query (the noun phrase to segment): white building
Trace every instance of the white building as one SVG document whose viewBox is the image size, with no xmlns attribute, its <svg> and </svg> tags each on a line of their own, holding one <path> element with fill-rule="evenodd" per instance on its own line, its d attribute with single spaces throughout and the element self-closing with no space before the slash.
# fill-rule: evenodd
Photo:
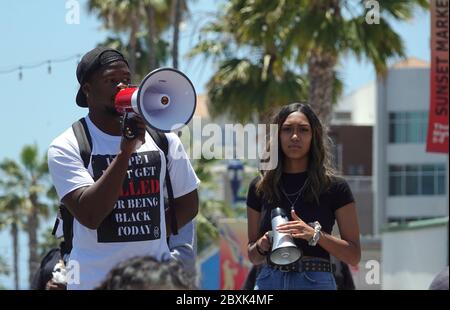
<svg viewBox="0 0 450 310">
<path fill-rule="evenodd" d="M 429 105 L 430 69 L 428 63 L 411 58 L 390 67 L 384 78 L 379 78 L 377 82 L 376 101 L 376 119 L 374 131 L 374 166 L 375 227 L 377 233 L 390 222 L 406 221 L 448 216 L 447 186 L 448 164 L 448 155 L 425 152 Z"/>
<path fill-rule="evenodd" d="M 339 100 L 333 110 L 333 117 L 331 121 L 331 125 L 340 125 L 373 126 L 375 122 L 376 87 L 376 82 L 371 82 L 352 92 Z"/>
<path fill-rule="evenodd" d="M 358 289 L 426 289 L 431 281 L 432 277 L 448 263 L 448 243 L 445 238 L 448 232 L 448 155 L 431 153 L 425 151 L 429 104 L 429 64 L 411 57 L 389 68 L 385 76 L 353 92 L 338 102 L 334 110 L 332 125 L 374 125 L 373 134 L 373 217 L 374 236 L 363 236 L 361 240 L 363 255 L 361 262 L 353 274 Z M 370 263 L 377 263 L 381 268 L 381 283 L 367 283 L 368 270 L 366 265 Z M 358 191 L 352 184 L 352 180 L 359 176 L 345 176 L 358 197 Z M 360 204 L 358 208 L 360 216 L 367 217 L 368 213 L 360 209 L 364 207 Z M 433 260 L 429 260 L 429 253 L 435 253 Z M 439 224 L 437 228 L 435 222 Z"/>
<path fill-rule="evenodd" d="M 382 272 L 381 285 L 383 289 L 427 289 L 434 275 L 448 264 L 448 154 L 426 153 L 426 135 L 430 95 L 430 71 L 429 64 L 413 58 L 399 63 L 390 68 L 385 76 L 377 80 L 376 109 L 376 119 L 374 133 L 374 166 L 375 230 L 381 236 L 382 250 L 381 264 Z"/>
<path fill-rule="evenodd" d="M 424 290 L 428 289 L 433 279 L 448 263 L 448 217 L 439 218 L 401 223 L 393 223 L 387 226 L 383 232 L 382 243 L 382 280 L 381 278 L 382 289 L 416 289 Z"/>
</svg>

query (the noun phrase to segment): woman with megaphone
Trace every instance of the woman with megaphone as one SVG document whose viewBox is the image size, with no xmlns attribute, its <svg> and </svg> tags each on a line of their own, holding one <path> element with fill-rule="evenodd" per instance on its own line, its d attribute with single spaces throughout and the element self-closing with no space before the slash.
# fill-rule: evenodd
<svg viewBox="0 0 450 310">
<path fill-rule="evenodd" d="M 329 139 L 320 121 L 309 105 L 302 103 L 293 103 L 282 108 L 272 121 L 278 125 L 278 135 L 270 143 L 270 148 L 278 147 L 278 162 L 275 169 L 264 171 L 251 182 L 247 196 L 248 236 L 249 240 L 248 255 L 252 263 L 260 267 L 254 288 L 258 290 L 336 290 L 336 285 L 330 262 L 330 254 L 348 264 L 355 265 L 359 263 L 361 255 L 358 224 L 354 198 L 348 185 L 344 179 L 336 176 L 333 171 L 327 143 Z M 340 239 L 330 234 L 336 221 L 340 232 Z"/>
<path fill-rule="evenodd" d="M 72 235 L 72 246 L 66 266 L 73 266 L 67 273 L 67 289 L 92 289 L 102 282 L 112 267 L 135 256 L 151 256 L 160 261 L 169 259 L 171 255 L 167 239 L 173 224 L 176 230 L 193 220 L 198 211 L 197 187 L 200 182 L 192 167 L 179 138 L 170 129 L 188 121 L 195 106 L 190 99 L 195 92 L 191 83 L 182 94 L 166 91 L 171 86 L 176 88 L 180 85 L 172 85 L 172 76 L 181 81 L 187 80 L 182 74 L 173 70 L 158 70 L 159 74 L 150 73 L 135 94 L 136 100 L 129 101 L 138 108 L 128 112 L 118 109 L 115 102 L 118 93 L 122 91 L 121 83 L 127 85 L 131 83 L 131 74 L 127 62 L 121 53 L 113 49 L 98 47 L 83 56 L 77 68 L 77 76 L 80 86 L 76 99 L 78 105 L 89 109 L 88 115 L 74 124 L 51 143 L 48 152 L 49 170 L 58 195 L 64 207 L 68 209 L 73 217 Z M 188 102 L 185 115 L 178 113 L 176 118 L 159 112 L 153 113 L 153 106 L 162 105 L 152 100 L 156 96 L 153 87 L 172 96 L 171 108 L 182 103 L 182 96 Z M 167 140 L 167 155 L 147 129 L 149 125 L 164 132 Z M 175 215 L 166 222 L 165 199 L 168 190 L 171 208 Z M 167 186 L 166 175 L 170 175 L 171 187 Z"/>
</svg>

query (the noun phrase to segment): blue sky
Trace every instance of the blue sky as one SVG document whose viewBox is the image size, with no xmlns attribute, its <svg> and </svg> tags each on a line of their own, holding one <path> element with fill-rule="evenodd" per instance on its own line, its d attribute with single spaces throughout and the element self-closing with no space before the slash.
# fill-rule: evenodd
<svg viewBox="0 0 450 310">
<path fill-rule="evenodd" d="M 1 104 L 4 112 L 0 127 L 2 138 L 0 142 L 0 161 L 6 157 L 17 158 L 22 147 L 26 144 L 37 143 L 42 154 L 46 151 L 48 145 L 56 136 L 70 126 L 73 121 L 85 115 L 88 110 L 77 107 L 75 103 L 75 96 L 78 86 L 75 74 L 76 66 L 76 58 L 68 62 L 52 64 L 52 74 L 47 74 L 47 65 L 32 69 L 24 70 L 22 81 L 18 77 L 18 72 L 0 75 Z M 0 29 L 3 29 L 0 56 L 0 72 L 21 65 L 31 65 L 51 59 L 61 59 L 87 52 L 105 39 L 108 33 L 100 28 L 100 22 L 86 12 L 86 0 L 79 0 L 81 7 L 80 24 L 66 24 L 66 15 L 65 0 L 14 1 L 0 0 L 1 7 L 6 9 L 0 10 Z M 413 21 L 401 24 L 393 23 L 393 27 L 400 33 L 405 42 L 407 55 L 430 61 L 429 42 L 429 14 L 421 11 Z M 344 93 L 348 93 L 374 80 L 374 71 L 369 63 L 357 63 L 351 56 L 343 59 L 340 68 L 340 73 L 345 85 Z M 216 10 L 218 1 L 196 0 L 190 7 L 193 13 L 192 20 L 188 22 L 181 35 L 181 57 L 195 44 L 197 36 L 194 30 L 206 22 L 206 16 L 201 12 L 210 12 Z M 203 62 L 199 59 L 189 61 L 182 57 L 180 68 L 193 81 L 198 93 L 203 93 L 205 89 L 204 85 L 214 70 L 214 64 Z M 0 234 L 0 253 L 9 259 L 10 255 L 9 236 L 5 232 Z M 26 280 L 25 261 L 26 248 L 22 247 L 22 281 Z M 10 280 L 0 281 L 2 285 L 11 286 Z M 27 245 L 23 237 L 20 244 Z"/>
<path fill-rule="evenodd" d="M 3 137 L 0 148 L 0 161 L 5 157 L 17 157 L 23 145 L 36 142 L 43 152 L 54 137 L 68 127 L 75 120 L 85 114 L 87 110 L 76 107 L 74 100 L 78 85 L 75 74 L 76 60 L 74 59 L 68 62 L 52 64 L 52 74 L 47 74 L 47 66 L 24 70 L 22 81 L 18 77 L 18 72 L 0 75 L 0 86 L 5 114 L 0 126 Z M 8 1 L 8 10 L 0 10 L 0 28 L 8 30 L 2 32 L 2 45 L 0 61 L 0 71 L 23 65 L 30 65 L 51 59 L 60 59 L 87 52 L 107 36 L 107 32 L 100 29 L 100 22 L 86 12 L 86 0 L 80 0 L 81 9 L 80 24 L 66 24 L 65 1 L 41 0 L 37 1 Z M 394 24 L 395 28 L 404 38 L 408 55 L 429 61 L 429 15 L 421 12 L 415 20 L 402 24 Z M 344 93 L 348 93 L 375 79 L 372 66 L 367 63 L 357 63 L 351 56 L 342 60 L 340 73 L 346 87 Z M 191 31 L 204 21 L 205 15 L 198 12 L 214 11 L 216 2 L 204 0 L 194 2 L 192 6 L 193 20 L 187 24 L 182 36 L 181 55 L 185 54 L 194 43 L 197 36 Z M 199 94 L 205 91 L 204 85 L 213 71 L 213 64 L 209 62 L 204 65 L 200 59 L 189 61 L 182 57 L 180 69 L 190 77 Z"/>
</svg>

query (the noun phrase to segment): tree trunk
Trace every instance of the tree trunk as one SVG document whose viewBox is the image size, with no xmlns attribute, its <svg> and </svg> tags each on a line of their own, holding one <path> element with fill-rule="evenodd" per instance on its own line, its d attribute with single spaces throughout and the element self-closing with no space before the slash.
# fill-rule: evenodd
<svg viewBox="0 0 450 310">
<path fill-rule="evenodd" d="M 273 75 L 274 64 L 277 59 L 275 50 L 275 46 L 271 46 L 266 48 L 267 52 L 265 58 L 269 56 L 268 61 L 267 68 L 263 70 L 261 78 L 263 82 L 264 82 L 271 78 Z M 263 109 L 258 113 L 259 123 L 262 124 L 270 124 L 278 108 L 279 107 L 272 103 L 267 104 L 263 104 Z"/>
<path fill-rule="evenodd" d="M 39 222 L 38 218 L 37 195 L 32 194 L 30 198 L 31 206 L 30 214 L 28 215 L 27 224 L 27 230 L 29 238 L 28 247 L 29 245 L 29 282 L 31 285 L 34 274 L 39 266 L 38 243 L 37 233 L 38 229 Z"/>
<path fill-rule="evenodd" d="M 256 140 L 255 142 L 258 147 L 261 147 L 267 151 L 267 148 L 263 146 L 268 146 L 270 143 L 271 134 L 270 127 L 275 112 L 276 112 L 277 108 L 274 107 L 270 108 L 270 107 L 265 110 L 260 112 L 258 115 L 258 124 L 263 124 L 267 125 L 265 127 L 264 138 L 261 137 L 259 132 L 255 138 Z M 260 156 L 262 155 L 261 153 Z"/>
<path fill-rule="evenodd" d="M 267 108 L 266 110 L 259 113 L 259 124 L 270 124 L 273 118 L 275 111 L 276 113 L 276 108 Z"/>
<path fill-rule="evenodd" d="M 148 30 L 147 41 L 148 45 L 149 69 L 150 71 L 154 69 L 156 69 L 157 64 L 156 63 L 156 39 L 157 35 L 156 34 L 155 11 L 154 9 L 151 5 L 147 5 L 146 7 L 145 5 L 145 10 L 147 17 L 147 24 Z"/>
<path fill-rule="evenodd" d="M 310 85 L 309 88 L 309 103 L 321 121 L 323 125 L 328 126 L 331 120 L 332 104 L 332 96 L 335 76 L 334 75 L 334 70 L 337 60 L 335 56 L 323 52 L 313 51 L 308 61 L 308 77 Z"/>
<path fill-rule="evenodd" d="M 138 22 L 138 18 L 137 11 L 134 7 L 132 11 L 131 25 L 129 41 L 129 65 L 132 76 L 136 73 L 136 59 L 137 39 L 137 34 L 139 25 Z"/>
<path fill-rule="evenodd" d="M 13 262 L 14 282 L 15 290 L 19 290 L 19 254 L 18 233 L 18 229 L 16 219 L 13 219 L 13 222 L 11 226 L 11 233 L 13 241 Z"/>
<path fill-rule="evenodd" d="M 173 43 L 172 52 L 173 68 L 178 69 L 178 60 L 179 46 L 178 48 L 179 40 L 179 30 L 181 19 L 181 0 L 175 0 L 174 8 L 173 25 L 174 29 L 173 34 Z"/>
</svg>

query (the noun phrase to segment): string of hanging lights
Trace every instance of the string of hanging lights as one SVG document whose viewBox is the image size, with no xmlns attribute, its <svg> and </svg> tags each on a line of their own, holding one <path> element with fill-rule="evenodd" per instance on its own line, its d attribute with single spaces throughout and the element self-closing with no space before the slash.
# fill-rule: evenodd
<svg viewBox="0 0 450 310">
<path fill-rule="evenodd" d="M 6 74 L 10 74 L 16 72 L 18 72 L 18 80 L 22 80 L 24 76 L 23 74 L 24 70 L 26 70 L 38 68 L 43 66 L 47 66 L 47 72 L 49 75 L 52 74 L 52 65 L 58 63 L 62 63 L 71 61 L 76 60 L 77 65 L 80 60 L 81 56 L 80 52 L 78 54 L 63 58 L 55 59 L 50 59 L 33 64 L 29 65 L 21 65 L 8 69 L 0 69 L 0 75 Z"/>
</svg>

